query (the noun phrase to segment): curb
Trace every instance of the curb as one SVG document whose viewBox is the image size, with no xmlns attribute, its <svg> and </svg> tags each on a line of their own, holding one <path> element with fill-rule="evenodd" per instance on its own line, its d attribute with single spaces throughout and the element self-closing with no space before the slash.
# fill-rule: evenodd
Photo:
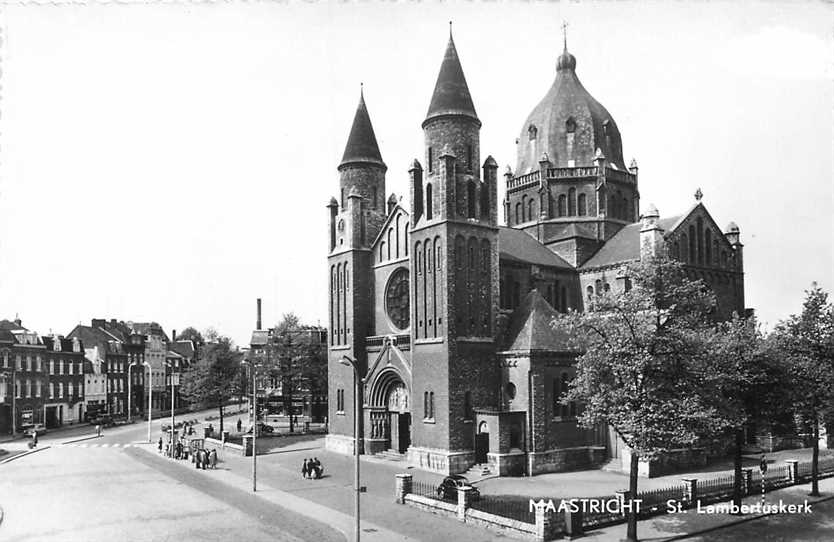
<svg viewBox="0 0 834 542">
<path fill-rule="evenodd" d="M 33 449 L 20 454 L 18 454 L 10 458 L 0 461 L 0 464 L 5 464 L 29 455 L 48 449 L 52 446 L 48 445 L 42 447 Z"/>
<path fill-rule="evenodd" d="M 88 436 L 77 438 L 72 440 L 61 442 L 61 445 L 64 445 L 87 440 L 98 438 L 101 436 L 97 435 L 90 435 L 92 436 Z"/>
<path fill-rule="evenodd" d="M 767 517 L 775 515 L 773 512 L 769 514 L 761 514 L 736 520 L 720 525 L 715 526 L 702 530 L 661 539 L 661 542 L 670 542 L 678 540 L 683 540 L 689 538 L 703 535 L 725 528 L 734 526 Z M 834 499 L 834 494 L 814 501 L 810 501 L 809 504 L 815 504 L 828 501 Z"/>
</svg>

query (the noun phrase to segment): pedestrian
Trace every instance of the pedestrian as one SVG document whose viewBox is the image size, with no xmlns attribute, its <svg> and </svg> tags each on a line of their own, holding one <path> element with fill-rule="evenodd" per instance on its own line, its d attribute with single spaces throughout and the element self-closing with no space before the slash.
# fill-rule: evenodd
<svg viewBox="0 0 834 542">
<path fill-rule="evenodd" d="M 33 430 L 32 437 L 32 441 L 33 447 L 36 447 L 38 443 L 38 438 L 37 431 L 35 430 Z"/>
<path fill-rule="evenodd" d="M 201 467 L 201 453 L 199 449 L 195 450 L 193 455 L 196 469 L 200 469 Z"/>
<path fill-rule="evenodd" d="M 99 424 L 97 424 L 96 427 L 97 436 L 100 437 L 101 437 L 101 425 Z"/>
<path fill-rule="evenodd" d="M 305 480 L 308 476 L 309 470 L 308 459 L 305 458 L 303 463 L 302 470 L 302 476 Z"/>
<path fill-rule="evenodd" d="M 209 463 L 212 469 L 216 469 L 217 459 L 217 454 L 216 449 L 212 449 L 209 455 Z"/>
<path fill-rule="evenodd" d="M 163 440 L 161 436 L 158 441 L 158 451 L 161 455 L 162 452 Z"/>
<path fill-rule="evenodd" d="M 175 454 L 177 460 L 180 460 L 182 455 L 183 446 L 181 441 L 178 441 L 176 445 L 176 449 Z"/>
<path fill-rule="evenodd" d="M 239 433 L 242 431 L 242 422 L 240 418 L 238 418 L 236 426 L 238 434 Z"/>
<path fill-rule="evenodd" d="M 314 457 L 313 462 L 314 465 L 315 479 L 320 479 L 323 472 L 323 468 L 320 461 L 319 461 L 317 457 Z"/>
</svg>

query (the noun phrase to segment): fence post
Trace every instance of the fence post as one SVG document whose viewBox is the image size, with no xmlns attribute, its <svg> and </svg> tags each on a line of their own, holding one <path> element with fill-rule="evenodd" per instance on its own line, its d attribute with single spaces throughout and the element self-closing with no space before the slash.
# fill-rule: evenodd
<svg viewBox="0 0 834 542">
<path fill-rule="evenodd" d="M 619 500 L 620 506 L 621 515 L 626 518 L 625 508 L 626 504 L 629 500 L 629 496 L 630 494 L 629 490 L 616 490 L 616 494 Z"/>
<path fill-rule="evenodd" d="M 798 468 L 798 460 L 794 459 L 789 459 L 785 461 L 788 466 L 788 470 L 789 480 L 792 485 L 799 483 Z"/>
<path fill-rule="evenodd" d="M 555 522 L 553 516 L 553 508 L 545 506 L 537 506 L 536 511 L 536 532 L 537 540 L 554 540 L 557 534 L 555 531 Z M 571 512 L 570 507 L 566 507 L 564 511 L 564 533 L 566 538 L 571 539 L 580 537 L 584 535 L 583 522 L 583 517 L 581 508 L 575 512 Z M 546 536 L 550 535 L 550 538 L 538 538 L 540 532 Z M 538 527 L 541 523 L 542 527 Z"/>
<path fill-rule="evenodd" d="M 684 498 L 687 502 L 691 503 L 697 500 L 697 478 L 684 478 L 682 480 L 684 484 Z"/>
<path fill-rule="evenodd" d="M 749 495 L 752 490 L 752 480 L 753 468 L 743 468 L 742 471 L 742 490 L 744 495 Z"/>
<path fill-rule="evenodd" d="M 472 494 L 474 489 L 470 486 L 464 486 L 457 489 L 458 502 L 457 511 L 458 520 L 465 521 L 465 517 L 466 511 L 470 506 L 472 498 Z"/>
<path fill-rule="evenodd" d="M 412 493 L 413 483 L 413 479 L 411 474 L 396 474 L 395 497 L 395 503 L 404 504 L 406 494 Z"/>
</svg>

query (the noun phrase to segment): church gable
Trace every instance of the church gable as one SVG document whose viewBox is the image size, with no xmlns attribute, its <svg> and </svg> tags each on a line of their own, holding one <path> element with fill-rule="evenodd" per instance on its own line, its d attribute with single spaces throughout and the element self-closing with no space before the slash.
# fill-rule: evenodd
<svg viewBox="0 0 834 542">
<path fill-rule="evenodd" d="M 664 237 L 669 255 L 674 258 L 687 264 L 708 267 L 729 267 L 734 252 L 732 247 L 725 237 L 721 229 L 711 216 L 704 205 L 699 201 L 673 225 L 666 230 Z"/>
<path fill-rule="evenodd" d="M 409 251 L 408 246 L 409 241 L 408 226 L 409 214 L 401 205 L 396 204 L 388 215 L 371 247 L 373 252 L 373 264 L 377 265 L 399 260 L 408 256 Z"/>
</svg>

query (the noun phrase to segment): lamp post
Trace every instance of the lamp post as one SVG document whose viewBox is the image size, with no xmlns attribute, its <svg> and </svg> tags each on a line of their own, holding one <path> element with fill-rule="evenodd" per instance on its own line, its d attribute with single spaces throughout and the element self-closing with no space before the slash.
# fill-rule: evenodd
<svg viewBox="0 0 834 542">
<path fill-rule="evenodd" d="M 252 482 L 253 492 L 257 492 L 257 450 L 256 446 L 257 432 L 257 401 L 256 372 L 257 364 L 249 360 L 244 359 L 241 363 L 249 366 L 252 374 L 252 417 L 253 421 L 252 426 Z"/>
<path fill-rule="evenodd" d="M 360 430 L 360 425 L 364 379 L 360 377 L 360 370 L 356 360 L 345 355 L 341 358 L 340 363 L 353 369 L 354 383 L 354 395 L 355 399 L 354 410 L 354 451 L 355 463 L 354 467 L 355 515 L 355 527 L 354 542 L 360 542 L 360 495 L 361 491 L 360 480 L 359 434 Z"/>
<path fill-rule="evenodd" d="M 170 362 L 165 362 L 165 365 L 170 369 L 171 387 L 171 409 L 170 432 L 171 435 L 170 440 L 170 447 L 169 449 L 170 457 L 174 457 L 174 444 L 175 406 L 174 369 L 174 365 Z"/>
</svg>

